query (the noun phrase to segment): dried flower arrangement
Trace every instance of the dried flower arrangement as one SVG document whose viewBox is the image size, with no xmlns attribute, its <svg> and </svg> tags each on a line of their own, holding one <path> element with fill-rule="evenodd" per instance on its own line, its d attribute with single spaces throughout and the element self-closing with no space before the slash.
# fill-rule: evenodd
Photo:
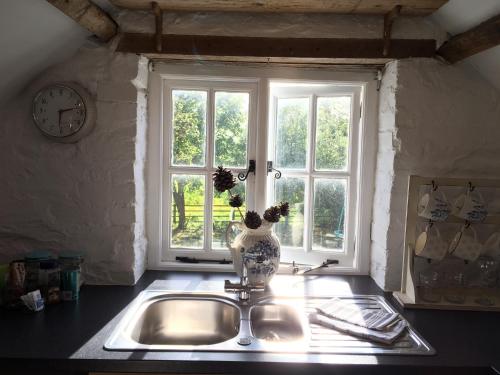
<svg viewBox="0 0 500 375">
<path fill-rule="evenodd" d="M 289 202 L 282 202 L 278 205 L 272 206 L 266 209 L 263 215 L 263 219 L 256 211 L 247 211 L 244 216 L 239 207 L 242 207 L 244 202 L 242 198 L 239 194 L 232 194 L 231 189 L 235 187 L 237 183 L 231 171 L 221 166 L 219 166 L 213 175 L 213 179 L 214 187 L 217 191 L 222 193 L 227 191 L 229 195 L 229 205 L 232 207 L 237 208 L 246 227 L 250 229 L 258 229 L 263 223 L 263 221 L 271 223 L 277 223 L 282 216 L 288 216 L 289 212 Z"/>
</svg>

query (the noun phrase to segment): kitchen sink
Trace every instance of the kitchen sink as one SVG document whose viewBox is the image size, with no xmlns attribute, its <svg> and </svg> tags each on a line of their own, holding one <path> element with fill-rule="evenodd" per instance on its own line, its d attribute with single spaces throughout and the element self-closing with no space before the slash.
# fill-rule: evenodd
<svg viewBox="0 0 500 375">
<path fill-rule="evenodd" d="M 292 297 L 258 294 L 248 301 L 239 301 L 233 294 L 206 292 L 180 292 L 147 290 L 140 293 L 127 309 L 104 346 L 106 350 L 140 351 L 269 352 L 284 353 L 382 355 L 429 355 L 435 352 L 410 326 L 406 333 L 392 345 L 384 345 L 361 339 L 313 324 L 308 321 L 308 314 L 331 298 L 310 296 Z M 380 309 L 393 313 L 397 312 L 380 296 L 347 296 L 342 298 L 363 308 Z"/>
<path fill-rule="evenodd" d="M 297 311 L 292 306 L 277 304 L 263 304 L 252 307 L 250 311 L 250 320 L 251 332 L 255 338 L 271 341 L 286 341 L 302 339 L 304 336 L 303 324 Z"/>
<path fill-rule="evenodd" d="M 132 327 L 130 337 L 139 343 L 149 345 L 211 345 L 229 340 L 238 334 L 240 323 L 240 310 L 234 305 L 218 300 L 198 298 L 168 298 L 154 301 L 146 305 L 143 310 L 139 313 L 139 317 Z"/>
</svg>

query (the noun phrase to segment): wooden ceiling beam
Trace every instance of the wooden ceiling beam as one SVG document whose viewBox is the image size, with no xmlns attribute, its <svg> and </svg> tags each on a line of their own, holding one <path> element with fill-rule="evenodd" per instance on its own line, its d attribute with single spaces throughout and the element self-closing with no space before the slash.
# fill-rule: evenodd
<svg viewBox="0 0 500 375">
<path fill-rule="evenodd" d="M 90 1 L 88 0 L 47 0 L 47 1 L 95 35 L 102 41 L 106 42 L 116 35 L 118 30 L 118 26 L 110 16 L 99 7 Z"/>
<path fill-rule="evenodd" d="M 211 11 L 246 12 L 293 13 L 327 13 L 350 14 L 373 14 L 384 15 L 397 5 L 402 5 L 401 15 L 414 15 L 423 16 L 431 14 L 445 4 L 449 0 L 156 0 L 161 8 L 166 11 L 206 12 Z M 149 10 L 151 6 L 150 0 L 109 0 L 113 5 L 125 8 L 139 10 Z"/>
<path fill-rule="evenodd" d="M 383 32 L 384 43 L 383 56 L 387 56 L 389 53 L 391 41 L 392 26 L 394 21 L 400 14 L 402 6 L 397 4 L 393 9 L 384 16 L 384 34 Z"/>
<path fill-rule="evenodd" d="M 162 54 L 171 57 L 203 59 L 207 57 L 241 58 L 248 59 L 286 59 L 316 61 L 337 59 L 353 61 L 362 60 L 372 60 L 377 61 L 413 57 L 434 57 L 436 45 L 435 40 L 429 39 L 416 40 L 412 39 L 391 39 L 391 48 L 387 56 L 383 55 L 384 39 L 311 38 L 275 38 L 195 35 L 162 35 Z M 145 54 L 157 54 L 155 34 L 140 34 L 124 33 L 117 47 L 118 52 Z"/>
<path fill-rule="evenodd" d="M 473 55 L 491 48 L 500 45 L 500 15 L 496 16 L 465 32 L 454 36 L 440 47 L 437 53 L 450 63 L 455 63 Z"/>
<path fill-rule="evenodd" d="M 153 12 L 155 16 L 155 32 L 156 50 L 157 52 L 161 52 L 162 48 L 163 20 L 163 13 L 161 9 L 156 1 L 155 1 L 151 3 Z"/>
</svg>

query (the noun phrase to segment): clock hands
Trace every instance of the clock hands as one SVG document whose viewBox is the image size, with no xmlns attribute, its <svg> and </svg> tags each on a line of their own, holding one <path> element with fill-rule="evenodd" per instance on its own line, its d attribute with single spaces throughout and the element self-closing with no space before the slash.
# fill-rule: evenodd
<svg viewBox="0 0 500 375">
<path fill-rule="evenodd" d="M 61 116 L 62 112 L 60 109 L 58 112 L 58 124 L 60 135 L 62 135 L 61 119 Z"/>
<path fill-rule="evenodd" d="M 62 109 L 58 110 L 59 113 L 63 113 L 68 111 L 72 111 L 73 110 L 78 109 L 78 107 L 74 107 L 70 108 Z"/>
<path fill-rule="evenodd" d="M 79 108 L 77 107 L 73 107 L 71 108 L 59 109 L 58 112 L 58 123 L 60 134 L 61 135 L 62 135 L 62 131 L 61 120 L 62 114 L 69 111 L 72 111 Z M 70 127 L 72 127 L 71 125 L 70 123 Z"/>
</svg>

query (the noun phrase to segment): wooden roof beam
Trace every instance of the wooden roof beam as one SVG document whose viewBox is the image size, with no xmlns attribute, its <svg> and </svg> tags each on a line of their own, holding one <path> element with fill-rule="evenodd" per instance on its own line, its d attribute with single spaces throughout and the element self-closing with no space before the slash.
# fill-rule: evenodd
<svg viewBox="0 0 500 375">
<path fill-rule="evenodd" d="M 124 52 L 151 55 L 158 57 L 204 59 L 218 57 L 226 59 L 230 57 L 261 60 L 283 60 L 292 59 L 296 61 L 332 61 L 336 59 L 354 61 L 388 61 L 392 59 L 415 57 L 435 57 L 436 42 L 432 39 L 391 39 L 391 48 L 386 57 L 383 55 L 384 39 L 313 38 L 274 38 L 227 36 L 185 35 L 163 34 L 161 54 L 157 56 L 156 39 L 155 34 L 138 34 L 124 33 L 121 38 L 117 48 L 117 52 Z"/>
<path fill-rule="evenodd" d="M 478 53 L 496 46 L 500 44 L 500 15 L 496 16 L 465 32 L 454 36 L 440 47 L 437 53 L 451 63 L 455 63 Z"/>
<path fill-rule="evenodd" d="M 393 9 L 384 16 L 384 34 L 383 32 L 384 43 L 383 56 L 387 56 L 389 54 L 391 41 L 392 26 L 394 21 L 400 14 L 402 6 L 397 4 Z"/>
<path fill-rule="evenodd" d="M 402 15 L 409 16 L 423 16 L 431 14 L 445 4 L 449 0 L 155 0 L 164 11 L 211 12 L 209 11 L 236 12 L 281 13 L 319 13 L 354 14 L 371 14 L 384 15 L 397 5 L 402 5 Z M 109 0 L 113 5 L 125 8 L 147 10 L 151 9 L 150 0 Z"/>
<path fill-rule="evenodd" d="M 163 13 L 160 7 L 157 2 L 153 2 L 151 3 L 153 12 L 155 16 L 155 33 L 156 51 L 161 53 L 162 49 L 162 45 L 163 23 Z"/>
<path fill-rule="evenodd" d="M 88 0 L 47 0 L 47 1 L 95 35 L 102 41 L 107 42 L 117 34 L 118 26 L 110 16 L 99 7 L 90 1 Z"/>
</svg>

